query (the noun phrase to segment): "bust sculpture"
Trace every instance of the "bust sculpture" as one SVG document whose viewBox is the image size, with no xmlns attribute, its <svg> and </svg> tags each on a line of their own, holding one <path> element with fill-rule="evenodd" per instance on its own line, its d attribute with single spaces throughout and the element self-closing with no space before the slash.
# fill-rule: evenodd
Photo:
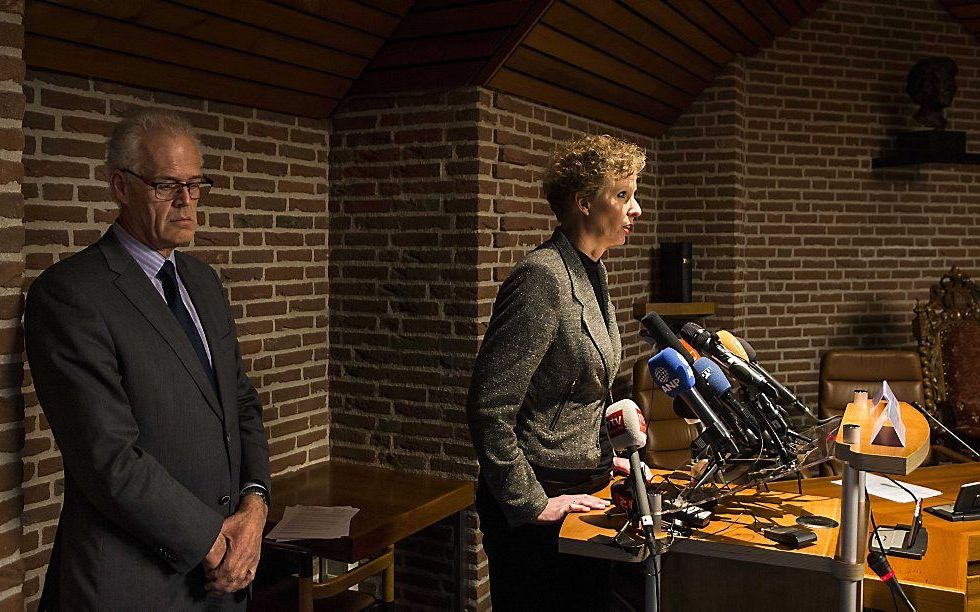
<svg viewBox="0 0 980 612">
<path fill-rule="evenodd" d="M 945 130 L 947 123 L 943 110 L 950 105 L 957 91 L 956 79 L 957 67 L 955 61 L 948 57 L 930 57 L 918 61 L 909 72 L 907 79 L 907 92 L 914 102 L 921 106 L 914 115 L 914 119 L 920 124 L 938 131 Z"/>
</svg>

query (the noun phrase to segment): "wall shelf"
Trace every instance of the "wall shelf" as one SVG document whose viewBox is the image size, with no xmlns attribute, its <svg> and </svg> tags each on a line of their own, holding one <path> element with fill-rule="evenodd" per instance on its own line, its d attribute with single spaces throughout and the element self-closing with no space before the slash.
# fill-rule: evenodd
<svg viewBox="0 0 980 612">
<path fill-rule="evenodd" d="M 704 317 L 716 314 L 716 303 L 712 302 L 635 302 L 633 308 L 633 314 L 634 318 L 639 319 L 651 312 L 656 312 L 663 318 L 696 317 Z"/>
</svg>

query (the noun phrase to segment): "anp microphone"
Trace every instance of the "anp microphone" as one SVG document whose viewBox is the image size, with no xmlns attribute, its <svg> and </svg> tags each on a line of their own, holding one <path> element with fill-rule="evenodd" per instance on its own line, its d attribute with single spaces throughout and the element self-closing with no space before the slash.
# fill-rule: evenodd
<svg viewBox="0 0 980 612">
<path fill-rule="evenodd" d="M 729 451 L 737 455 L 739 450 L 727 428 L 695 388 L 697 378 L 690 367 L 676 350 L 668 347 L 653 356 L 647 363 L 655 384 L 667 395 L 673 398 L 681 397 L 704 425 L 712 443 L 724 447 L 716 450 Z"/>
</svg>

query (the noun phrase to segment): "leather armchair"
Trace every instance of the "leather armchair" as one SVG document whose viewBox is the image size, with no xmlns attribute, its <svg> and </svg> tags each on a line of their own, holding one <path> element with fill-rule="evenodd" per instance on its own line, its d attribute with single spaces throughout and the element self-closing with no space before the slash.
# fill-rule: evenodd
<svg viewBox="0 0 980 612">
<path fill-rule="evenodd" d="M 640 408 L 647 422 L 648 430 L 647 444 L 643 454 L 643 459 L 649 466 L 667 469 L 676 469 L 689 465 L 691 461 L 691 453 L 690 444 L 698 434 L 696 427 L 677 417 L 673 409 L 673 400 L 655 387 L 647 365 L 648 356 L 644 356 L 637 361 L 633 368 L 633 398 Z"/>
<path fill-rule="evenodd" d="M 819 416 L 823 418 L 842 414 L 848 403 L 852 401 L 854 389 L 866 389 L 872 397 L 880 389 L 882 380 L 886 380 L 898 400 L 908 402 L 922 402 L 924 396 L 922 374 L 918 355 L 915 351 L 893 350 L 832 350 L 825 353 L 821 361 L 819 395 Z"/>
<path fill-rule="evenodd" d="M 893 350 L 832 350 L 825 353 L 821 361 L 818 406 L 819 417 L 824 418 L 843 414 L 845 408 L 853 399 L 854 389 L 868 390 L 870 398 L 880 391 L 882 380 L 886 380 L 898 400 L 908 402 L 916 401 L 921 403 L 923 399 L 923 388 L 922 373 L 918 356 L 915 351 Z M 826 475 L 826 467 L 835 474 L 841 473 L 842 463 L 833 458 L 822 471 Z"/>
</svg>

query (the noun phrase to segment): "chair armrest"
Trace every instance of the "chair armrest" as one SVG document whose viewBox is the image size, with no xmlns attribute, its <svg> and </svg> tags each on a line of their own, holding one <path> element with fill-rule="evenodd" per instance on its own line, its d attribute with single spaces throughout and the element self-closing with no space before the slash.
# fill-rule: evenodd
<svg viewBox="0 0 980 612">
<path fill-rule="evenodd" d="M 932 452 L 958 463 L 970 463 L 976 461 L 947 447 L 939 445 L 932 445 L 931 448 Z"/>
</svg>

